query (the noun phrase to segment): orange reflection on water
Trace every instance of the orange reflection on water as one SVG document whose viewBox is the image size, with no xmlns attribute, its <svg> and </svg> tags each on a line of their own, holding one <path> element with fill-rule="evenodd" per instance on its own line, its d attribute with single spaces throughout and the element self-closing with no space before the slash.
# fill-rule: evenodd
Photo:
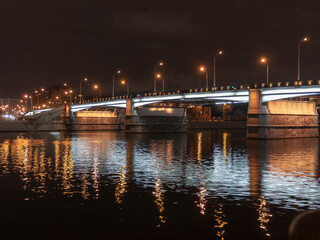
<svg viewBox="0 0 320 240">
<path fill-rule="evenodd" d="M 72 181 L 74 173 L 74 165 L 72 157 L 72 142 L 69 140 L 65 140 L 63 141 L 54 141 L 53 143 L 55 148 L 54 153 L 55 151 L 55 163 L 54 167 L 55 171 L 55 180 L 61 180 L 61 187 L 63 191 L 61 192 L 65 195 L 71 197 L 73 196 L 73 186 L 74 188 Z"/>
<path fill-rule="evenodd" d="M 216 223 L 217 224 L 213 227 L 217 230 L 217 236 L 218 236 L 220 240 L 224 240 L 225 228 L 225 227 L 228 223 L 225 218 L 226 218 L 225 214 L 223 212 L 223 204 L 219 203 L 218 205 L 218 209 L 215 209 L 214 211 L 214 215 Z"/>
<path fill-rule="evenodd" d="M 205 214 L 206 206 L 207 200 L 206 202 L 207 191 L 203 185 L 203 183 L 201 183 L 200 188 L 200 190 L 198 194 L 197 195 L 199 199 L 197 203 L 197 207 L 201 208 L 200 209 L 200 213 L 204 215 Z"/>
<path fill-rule="evenodd" d="M 174 143 L 172 139 L 171 139 L 167 141 L 166 146 L 165 153 L 167 154 L 165 155 L 167 162 L 167 164 L 170 165 L 172 164 L 173 156 L 173 147 Z"/>
<path fill-rule="evenodd" d="M 121 167 L 119 174 L 119 179 L 115 189 L 115 195 L 116 201 L 118 204 L 122 204 L 123 198 L 123 196 L 126 191 L 127 184 L 126 173 L 127 173 L 126 166 L 124 163 Z"/>
<path fill-rule="evenodd" d="M 224 162 L 226 161 L 227 157 L 228 143 L 228 139 L 230 134 L 226 132 L 223 132 L 223 146 L 222 144 L 223 152 L 223 158 Z"/>
<path fill-rule="evenodd" d="M 260 228 L 264 230 L 265 231 L 265 235 L 269 237 L 271 236 L 269 232 L 268 231 L 267 224 L 272 216 L 272 215 L 267 207 L 267 203 L 263 195 L 261 195 L 258 200 L 259 200 L 260 204 L 259 205 L 259 209 L 257 210 L 259 214 L 258 216 L 258 220 L 260 223 Z"/>
<path fill-rule="evenodd" d="M 0 159 L 1 169 L 3 173 L 4 174 L 8 173 L 8 160 L 10 149 L 10 144 L 9 140 L 5 140 L 4 142 L 0 144 Z"/>
<path fill-rule="evenodd" d="M 197 160 L 200 161 L 201 161 L 202 157 L 202 136 L 203 138 L 202 132 L 199 132 L 197 136 L 197 144 L 198 142 L 197 147 Z"/>
<path fill-rule="evenodd" d="M 72 197 L 73 193 L 73 185 L 72 181 L 74 173 L 74 165 L 72 157 L 72 142 L 68 140 L 64 141 L 62 141 L 61 144 L 63 146 L 62 159 L 62 177 L 61 175 L 62 180 L 62 184 L 63 194 Z"/>
<path fill-rule="evenodd" d="M 316 177 L 317 174 L 316 171 L 318 163 L 318 154 L 319 150 L 318 143 L 319 145 L 318 139 L 311 138 L 309 139 L 289 139 L 279 140 L 267 142 L 266 147 L 266 151 L 268 156 L 270 167 L 269 172 L 276 172 L 279 177 L 288 175 L 296 177 L 301 177 L 305 176 Z"/>
<path fill-rule="evenodd" d="M 98 145 L 94 145 L 93 148 L 93 168 L 92 173 L 93 183 L 92 185 L 95 191 L 95 196 L 94 196 L 96 199 L 99 198 L 99 166 L 98 155 L 99 157 Z M 94 141 L 93 143 L 95 143 Z M 96 143 L 98 143 L 97 141 Z"/>
<path fill-rule="evenodd" d="M 165 211 L 164 204 L 164 192 L 160 178 L 161 177 L 158 177 L 154 185 L 155 186 L 155 190 L 153 191 L 153 195 L 156 197 L 155 202 L 158 208 L 159 214 L 159 218 L 160 222 L 157 226 L 157 227 L 161 227 L 159 226 L 167 221 L 166 220 L 164 214 L 164 209 Z"/>
</svg>

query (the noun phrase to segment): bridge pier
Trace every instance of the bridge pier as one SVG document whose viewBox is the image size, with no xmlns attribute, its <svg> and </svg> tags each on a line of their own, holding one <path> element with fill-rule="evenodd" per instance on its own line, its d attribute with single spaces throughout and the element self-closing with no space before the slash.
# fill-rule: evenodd
<svg viewBox="0 0 320 240">
<path fill-rule="evenodd" d="M 146 107 L 134 108 L 134 104 L 132 99 L 126 99 L 126 113 L 125 128 L 125 132 L 130 133 L 166 132 L 187 132 L 186 115 L 186 109 L 182 108 L 158 107 Z"/>
<path fill-rule="evenodd" d="M 262 139 L 289 138 L 310 137 L 318 137 L 319 135 L 318 115 L 316 109 L 316 104 L 313 102 L 289 100 L 279 100 L 266 102 L 262 103 L 262 95 L 260 89 L 249 89 L 249 101 L 247 127 L 247 138 Z"/>
</svg>

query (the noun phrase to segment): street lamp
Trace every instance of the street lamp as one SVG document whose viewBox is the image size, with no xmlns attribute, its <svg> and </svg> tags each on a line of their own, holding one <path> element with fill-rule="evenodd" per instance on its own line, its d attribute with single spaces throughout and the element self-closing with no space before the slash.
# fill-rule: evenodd
<svg viewBox="0 0 320 240">
<path fill-rule="evenodd" d="M 301 55 L 300 57 L 301 53 L 300 55 L 301 47 L 301 43 L 304 42 L 308 41 L 309 40 L 308 37 L 305 37 L 299 41 L 298 44 L 298 70 L 297 68 L 298 73 L 297 80 L 300 81 L 300 73 L 301 75 L 300 71 L 300 67 Z"/>
<path fill-rule="evenodd" d="M 159 73 L 156 73 L 155 77 L 157 78 L 155 79 L 162 79 L 162 92 L 164 92 L 164 80 L 163 76 Z"/>
<path fill-rule="evenodd" d="M 215 55 L 214 53 L 213 64 L 213 86 L 215 89 L 216 85 L 216 59 L 215 61 L 216 56 L 222 55 L 223 53 L 223 51 L 218 51 Z"/>
<path fill-rule="evenodd" d="M 87 82 L 88 80 L 89 79 L 85 78 L 82 80 L 81 78 L 80 82 L 80 86 L 79 97 L 79 103 L 81 103 L 82 99 L 82 81 Z"/>
<path fill-rule="evenodd" d="M 35 93 L 37 97 L 37 103 L 36 107 L 39 108 L 39 103 L 40 105 L 39 100 L 39 93 L 36 89 L 35 92 Z"/>
<path fill-rule="evenodd" d="M 28 95 L 26 94 L 24 95 L 26 107 L 25 108 L 25 112 L 27 112 L 28 106 Z"/>
<path fill-rule="evenodd" d="M 100 88 L 98 84 L 94 84 L 96 85 L 93 85 L 93 88 L 96 90 L 100 89 L 99 90 L 99 99 L 101 102 L 101 86 Z"/>
<path fill-rule="evenodd" d="M 125 86 L 126 84 L 127 92 L 127 97 L 129 97 L 129 82 L 128 84 L 125 80 L 121 80 L 121 85 Z"/>
<path fill-rule="evenodd" d="M 154 92 L 156 92 L 156 81 L 158 77 L 156 76 L 158 75 L 157 72 L 157 67 L 162 68 L 164 66 L 164 62 L 162 61 L 158 62 L 154 67 Z M 163 85 L 162 83 L 163 87 L 163 92 L 164 90 L 164 81 L 163 79 Z"/>
<path fill-rule="evenodd" d="M 69 94 L 69 103 L 73 102 L 72 101 L 72 96 L 73 90 L 68 90 L 70 91 L 65 91 L 65 95 L 67 95 L 68 96 Z"/>
<path fill-rule="evenodd" d="M 263 57 L 262 59 L 261 57 L 261 61 L 260 59 L 261 63 L 265 63 L 267 68 L 267 86 L 269 83 L 269 68 L 268 59 L 265 57 Z"/>
<path fill-rule="evenodd" d="M 30 100 L 30 108 L 32 111 L 33 107 L 33 103 L 32 98 L 33 100 L 32 95 L 32 94 L 29 96 Z"/>
<path fill-rule="evenodd" d="M 113 80 L 112 93 L 112 97 L 114 97 L 115 93 L 115 76 L 116 74 L 120 74 L 121 72 L 122 71 L 118 70 L 113 74 Z"/>
<path fill-rule="evenodd" d="M 206 89 L 208 89 L 208 74 L 205 67 L 203 66 L 202 65 L 199 69 L 200 71 L 205 73 L 206 77 Z"/>
</svg>

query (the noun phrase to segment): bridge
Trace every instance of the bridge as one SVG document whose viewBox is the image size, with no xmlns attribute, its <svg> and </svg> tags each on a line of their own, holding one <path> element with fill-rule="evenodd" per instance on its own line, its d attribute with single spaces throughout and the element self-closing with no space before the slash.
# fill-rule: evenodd
<svg viewBox="0 0 320 240">
<path fill-rule="evenodd" d="M 305 83 L 302 81 L 296 81 L 292 83 L 288 82 L 283 83 L 279 82 L 275 84 L 271 82 L 268 86 L 265 84 L 254 84 L 250 86 L 246 85 L 241 85 L 237 88 L 230 86 L 208 89 L 191 89 L 187 91 L 182 91 L 178 90 L 175 92 L 163 93 L 159 92 L 147 93 L 143 95 L 137 95 L 131 98 L 135 108 L 156 103 L 165 102 L 180 102 L 191 103 L 195 102 L 202 103 L 223 102 L 242 103 L 249 103 L 249 89 L 261 89 L 262 102 L 274 101 L 275 100 L 292 98 L 301 97 L 320 94 L 320 80 L 314 81 L 315 80 L 310 80 Z M 126 108 L 126 100 L 129 96 L 118 96 L 120 97 L 106 98 L 93 102 L 85 101 L 80 104 L 75 104 L 71 106 L 72 112 L 94 107 L 111 107 Z"/>
<path fill-rule="evenodd" d="M 186 131 L 186 108 L 191 105 L 203 105 L 215 103 L 248 103 L 247 133 L 249 138 L 266 138 L 305 137 L 318 136 L 318 116 L 315 102 L 296 100 L 300 97 L 310 97 L 320 94 L 320 80 L 311 80 L 307 81 L 282 82 L 266 84 L 241 85 L 237 87 L 229 86 L 217 88 L 205 89 L 194 89 L 164 93 L 158 92 L 139 94 L 132 96 L 121 96 L 110 98 L 104 98 L 97 101 L 82 101 L 81 103 L 66 105 L 63 113 L 64 115 L 63 120 L 70 130 L 87 130 L 89 125 L 91 130 L 125 129 L 128 132 L 144 132 L 155 131 L 160 132 L 169 131 L 173 132 Z M 46 116 L 55 109 L 42 109 L 26 114 L 26 119 L 35 119 L 42 115 Z M 99 107 L 109 110 L 102 113 L 98 113 L 95 115 L 91 112 L 85 110 Z M 47 114 L 42 113 L 46 110 Z"/>
</svg>

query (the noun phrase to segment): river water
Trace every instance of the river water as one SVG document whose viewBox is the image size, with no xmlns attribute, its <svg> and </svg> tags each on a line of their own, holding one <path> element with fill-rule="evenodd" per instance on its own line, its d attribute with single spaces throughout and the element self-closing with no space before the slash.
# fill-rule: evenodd
<svg viewBox="0 0 320 240">
<path fill-rule="evenodd" d="M 97 237 L 101 239 L 201 239 L 287 239 L 287 232 L 291 221 L 298 214 L 309 209 L 316 209 L 320 207 L 320 191 L 319 138 L 265 140 L 247 140 L 245 130 L 206 130 L 183 133 L 161 134 L 126 134 L 121 132 L 29 133 L 0 133 L 0 195 L 1 227 L 2 233 L 9 233 L 10 239 L 29 237 L 43 239 L 89 239 Z"/>
</svg>

